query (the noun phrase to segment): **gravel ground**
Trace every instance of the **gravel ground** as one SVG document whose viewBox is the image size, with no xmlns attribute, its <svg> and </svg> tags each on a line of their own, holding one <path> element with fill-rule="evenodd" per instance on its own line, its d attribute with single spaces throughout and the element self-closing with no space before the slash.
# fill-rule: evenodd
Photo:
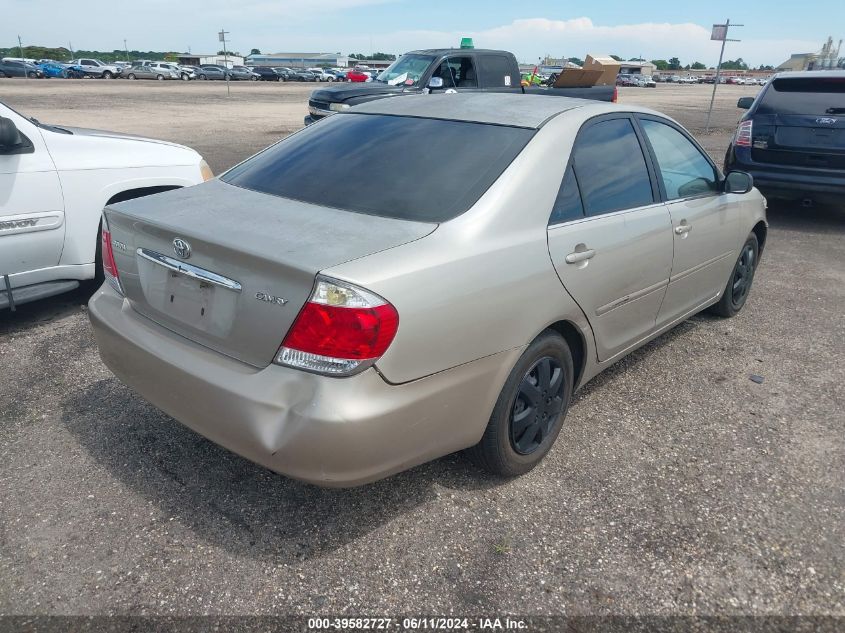
<svg viewBox="0 0 845 633">
<path fill-rule="evenodd" d="M 503 482 L 478 473 L 462 455 L 453 455 L 358 490 L 324 490 L 282 478 L 218 447 L 159 412 L 112 377 L 99 360 L 84 307 L 90 288 L 0 315 L 0 614 L 213 614 L 746 615 L 845 615 L 845 343 L 845 208 L 773 208 L 768 243 L 747 308 L 732 321 L 698 315 L 607 370 L 577 394 L 557 444 L 542 465 L 521 479 Z M 141 133 L 192 145 L 219 171 L 299 127 L 311 85 L 235 84 L 228 99 L 222 83 L 185 83 L 5 80 L 0 85 L 0 100 L 44 121 Z M 638 102 L 663 110 L 698 133 L 708 151 L 720 159 L 738 116 L 734 101 L 749 89 L 721 86 L 711 134 L 701 135 L 710 86 L 659 86 L 656 90 L 622 89 L 621 102 Z"/>
</svg>

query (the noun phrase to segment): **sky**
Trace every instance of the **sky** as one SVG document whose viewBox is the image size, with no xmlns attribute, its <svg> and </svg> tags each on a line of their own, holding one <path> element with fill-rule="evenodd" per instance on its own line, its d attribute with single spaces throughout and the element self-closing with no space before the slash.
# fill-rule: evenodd
<svg viewBox="0 0 845 633">
<path fill-rule="evenodd" d="M 126 38 L 129 49 L 205 53 L 218 51 L 217 32 L 226 27 L 231 49 L 246 54 L 254 47 L 267 52 L 400 53 L 418 48 L 458 46 L 461 37 L 473 37 L 476 47 L 501 48 L 514 52 L 520 61 L 531 62 L 543 56 L 583 58 L 587 53 L 663 59 L 677 56 L 684 65 L 697 61 L 715 67 L 720 44 L 709 39 L 711 25 L 726 21 L 745 25 L 732 30 L 730 36 L 743 41 L 727 43 L 725 59 L 742 58 L 751 65 L 782 63 L 791 53 L 817 51 L 829 35 L 845 39 L 845 0 L 814 0 L 803 3 L 757 0 L 692 2 L 688 0 L 599 0 L 592 2 L 513 0 L 230 0 L 137 0 L 131 3 L 112 0 L 85 0 L 83 10 L 75 11 L 68 2 L 55 0 L 3 0 L 0 47 L 12 46 L 20 35 L 24 45 L 67 46 L 70 41 L 75 49 L 104 50 L 121 49 Z"/>
</svg>

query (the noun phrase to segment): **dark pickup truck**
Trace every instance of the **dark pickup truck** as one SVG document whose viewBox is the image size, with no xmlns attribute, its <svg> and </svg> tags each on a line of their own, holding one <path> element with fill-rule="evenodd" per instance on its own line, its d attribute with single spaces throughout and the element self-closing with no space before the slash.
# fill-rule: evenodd
<svg viewBox="0 0 845 633">
<path fill-rule="evenodd" d="M 522 87 L 520 71 L 515 56 L 508 51 L 480 49 L 429 49 L 409 52 L 401 57 L 371 82 L 334 85 L 313 91 L 309 100 L 309 115 L 305 117 L 306 125 L 326 116 L 372 100 L 403 95 L 441 92 L 446 90 L 496 92 L 519 92 L 581 98 L 610 102 L 616 99 L 616 86 L 568 87 L 564 88 Z"/>
</svg>

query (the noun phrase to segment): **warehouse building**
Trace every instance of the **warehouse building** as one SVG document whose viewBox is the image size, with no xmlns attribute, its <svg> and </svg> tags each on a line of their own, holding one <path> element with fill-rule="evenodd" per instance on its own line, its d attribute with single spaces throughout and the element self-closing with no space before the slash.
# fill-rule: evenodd
<svg viewBox="0 0 845 633">
<path fill-rule="evenodd" d="M 339 53 L 315 53 L 282 52 L 270 54 L 254 54 L 246 57 L 246 63 L 251 66 L 289 67 L 294 68 L 325 67 L 336 67 L 345 68 L 356 65 L 357 61 Z"/>
<path fill-rule="evenodd" d="M 223 65 L 228 65 L 228 67 L 239 66 L 245 65 L 243 56 L 228 55 L 228 57 L 218 54 L 183 54 L 178 57 L 178 63 L 184 65 L 200 66 L 204 64 Z"/>
</svg>

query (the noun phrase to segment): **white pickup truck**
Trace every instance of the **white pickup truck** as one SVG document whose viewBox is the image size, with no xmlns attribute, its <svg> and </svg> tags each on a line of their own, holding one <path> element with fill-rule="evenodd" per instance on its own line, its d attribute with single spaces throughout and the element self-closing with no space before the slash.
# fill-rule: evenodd
<svg viewBox="0 0 845 633">
<path fill-rule="evenodd" d="M 22 115 L 0 103 L 0 309 L 65 292 L 78 287 L 80 281 L 92 279 L 101 274 L 100 255 L 100 220 L 103 207 L 107 204 L 200 183 L 213 177 L 211 170 L 199 154 L 192 149 L 171 143 L 116 133 L 46 125 Z"/>
</svg>

